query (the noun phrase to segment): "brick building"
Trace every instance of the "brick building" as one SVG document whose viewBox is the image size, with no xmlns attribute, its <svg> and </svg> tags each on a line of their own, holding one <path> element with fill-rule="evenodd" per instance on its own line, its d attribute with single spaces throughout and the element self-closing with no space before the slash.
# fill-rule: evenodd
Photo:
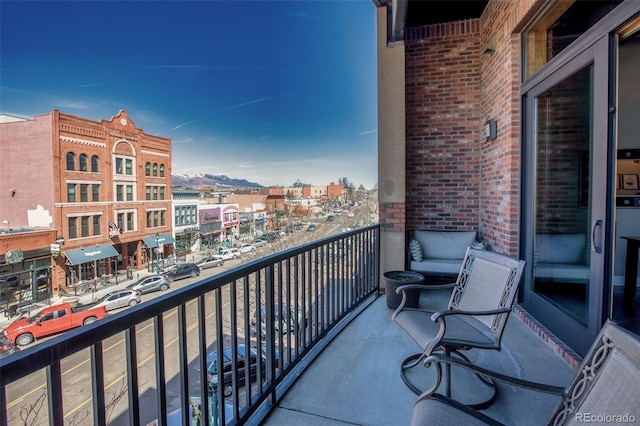
<svg viewBox="0 0 640 426">
<path fill-rule="evenodd" d="M 55 229 L 57 241 L 61 243 L 59 256 L 52 258 L 52 281 L 53 293 L 82 279 L 91 279 L 127 268 L 142 268 L 155 254 L 158 245 L 164 258 L 173 255 L 171 196 L 171 139 L 146 134 L 136 127 L 124 110 L 108 120 L 94 121 L 53 110 L 50 114 L 38 115 L 32 120 L 1 123 L 0 143 L 3 148 L 3 159 L 0 171 L 0 215 L 15 227 Z"/>
</svg>

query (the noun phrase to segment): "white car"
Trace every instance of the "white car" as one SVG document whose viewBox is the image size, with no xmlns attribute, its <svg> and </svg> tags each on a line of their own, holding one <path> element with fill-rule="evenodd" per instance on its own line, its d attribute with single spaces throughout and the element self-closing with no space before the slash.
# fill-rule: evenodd
<svg viewBox="0 0 640 426">
<path fill-rule="evenodd" d="M 128 306 L 134 306 L 141 302 L 140 296 L 140 292 L 132 289 L 126 289 L 112 292 L 104 295 L 98 302 L 95 306 L 105 306 L 106 310 L 111 310 L 120 308 Z"/>
<path fill-rule="evenodd" d="M 220 256 L 225 260 L 231 260 L 240 257 L 241 253 L 239 249 L 235 248 L 227 248 L 229 249 L 225 249 L 220 252 Z"/>
<path fill-rule="evenodd" d="M 239 251 L 242 253 L 246 253 L 257 250 L 256 249 L 256 246 L 252 244 L 244 244 L 239 247 Z"/>
</svg>

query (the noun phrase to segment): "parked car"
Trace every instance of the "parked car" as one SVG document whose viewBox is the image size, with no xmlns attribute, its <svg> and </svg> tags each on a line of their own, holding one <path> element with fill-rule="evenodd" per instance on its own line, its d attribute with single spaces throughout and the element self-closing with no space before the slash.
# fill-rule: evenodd
<svg viewBox="0 0 640 426">
<path fill-rule="evenodd" d="M 238 248 L 227 248 L 229 249 L 224 249 L 220 252 L 220 256 L 225 260 L 231 260 L 240 257 L 241 253 Z"/>
<path fill-rule="evenodd" d="M 308 232 L 312 232 L 315 231 L 316 227 L 316 225 L 314 224 L 310 224 L 307 229 Z"/>
<path fill-rule="evenodd" d="M 144 278 L 133 284 L 126 287 L 135 290 L 143 294 L 155 291 L 167 291 L 170 287 L 170 282 L 168 278 L 164 275 L 153 275 Z"/>
<path fill-rule="evenodd" d="M 334 216 L 332 215 L 328 215 L 326 220 L 328 221 L 332 221 L 334 220 Z"/>
<path fill-rule="evenodd" d="M 264 236 L 268 242 L 273 242 L 279 240 L 281 236 L 279 231 L 273 231 L 266 233 Z"/>
<path fill-rule="evenodd" d="M 4 336 L 8 338 L 12 344 L 21 346 L 28 345 L 38 338 L 60 333 L 81 326 L 90 324 L 105 317 L 107 313 L 105 306 L 99 305 L 88 305 L 73 307 L 68 303 L 61 303 L 44 307 L 29 317 L 25 315 L 10 324 L 4 331 Z"/>
<path fill-rule="evenodd" d="M 255 245 L 249 244 L 243 244 L 239 247 L 239 251 L 242 253 L 248 253 L 254 251 L 256 251 L 256 249 Z"/>
<path fill-rule="evenodd" d="M 224 263 L 224 259 L 219 255 L 211 255 L 213 256 L 206 257 L 197 262 L 198 267 L 202 270 L 202 269 L 206 269 L 214 267 L 222 266 Z"/>
<path fill-rule="evenodd" d="M 257 372 L 257 362 L 263 358 L 257 356 L 256 352 L 253 348 L 249 348 L 249 359 L 247 363 L 247 347 L 243 344 L 237 344 L 237 362 L 236 366 L 238 379 L 241 384 L 245 384 L 245 369 L 249 364 L 250 372 L 250 378 L 255 380 Z M 223 348 L 222 358 L 223 362 L 223 380 L 222 392 L 225 398 L 231 396 L 233 392 L 232 373 L 233 366 L 232 359 L 232 347 Z M 214 387 L 218 382 L 218 369 L 217 352 L 212 352 L 207 355 L 207 359 L 208 367 L 207 371 L 208 377 L 208 390 L 212 395 Z"/>
<path fill-rule="evenodd" d="M 194 278 L 200 275 L 200 269 L 197 264 L 191 263 L 185 263 L 177 265 L 170 271 L 164 274 L 170 281 L 174 281 L 180 279 L 187 278 L 189 277 Z"/>
<path fill-rule="evenodd" d="M 267 244 L 267 241 L 265 237 L 255 237 L 253 245 L 256 247 L 261 247 Z"/>
<path fill-rule="evenodd" d="M 280 309 L 278 305 L 274 305 L 274 328 L 276 333 L 287 334 L 295 331 L 295 324 L 298 323 L 299 330 L 303 330 L 306 322 L 302 310 L 297 310 L 293 307 L 288 307 L 287 305 L 283 305 Z M 264 307 L 260 307 L 260 330 L 261 336 L 266 336 L 266 311 Z M 250 323 L 252 327 L 252 331 L 257 334 L 257 311 L 254 311 Z"/>
<path fill-rule="evenodd" d="M 139 291 L 131 289 L 125 289 L 123 290 L 115 291 L 105 294 L 98 302 L 95 307 L 104 306 L 107 311 L 128 306 L 134 306 L 141 302 Z"/>
<path fill-rule="evenodd" d="M 3 358 L 19 350 L 19 348 L 11 343 L 11 342 L 8 338 L 1 335 L 0 336 L 0 358 Z"/>
</svg>

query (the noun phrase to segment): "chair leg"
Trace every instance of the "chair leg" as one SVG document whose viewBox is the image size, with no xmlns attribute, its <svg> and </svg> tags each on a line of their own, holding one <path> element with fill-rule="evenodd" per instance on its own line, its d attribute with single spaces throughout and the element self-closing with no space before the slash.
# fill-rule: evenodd
<svg viewBox="0 0 640 426">
<path fill-rule="evenodd" d="M 442 382 L 444 376 L 444 395 L 451 398 L 451 367 L 448 363 L 444 365 L 444 373 L 440 363 L 434 363 L 436 370 L 436 379 L 434 384 L 430 389 L 424 392 L 430 395 L 436 392 Z M 424 391 L 411 382 L 406 375 L 406 371 L 418 365 L 423 361 L 425 357 L 423 353 L 416 353 L 404 359 L 401 364 L 401 377 L 406 386 L 413 392 L 418 395 L 422 394 Z M 497 398 L 498 389 L 494 380 L 490 378 L 477 373 L 474 373 L 481 383 L 492 389 L 491 396 L 487 399 L 478 403 L 466 404 L 469 407 L 477 410 L 481 410 L 489 407 Z M 470 362 L 468 358 L 460 352 L 456 350 L 443 349 L 443 354 L 447 356 L 457 356 L 466 361 Z"/>
</svg>

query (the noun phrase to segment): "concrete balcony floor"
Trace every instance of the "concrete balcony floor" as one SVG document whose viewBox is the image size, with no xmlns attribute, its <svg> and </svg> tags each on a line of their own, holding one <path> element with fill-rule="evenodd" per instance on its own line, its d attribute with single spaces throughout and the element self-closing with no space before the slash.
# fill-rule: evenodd
<svg viewBox="0 0 640 426">
<path fill-rule="evenodd" d="M 392 311 L 387 309 L 384 295 L 377 299 L 346 327 L 306 370 L 262 424 L 270 426 L 304 425 L 311 426 L 338 425 L 408 425 L 411 420 L 413 405 L 417 397 L 403 382 L 400 375 L 400 363 L 408 356 L 418 352 L 418 346 L 390 319 Z M 468 351 L 469 359 L 488 368 L 521 378 L 559 386 L 567 386 L 574 373 L 567 363 L 546 344 L 513 313 L 506 326 L 502 351 Z M 509 425 L 539 425 L 544 423 L 557 401 L 557 396 L 537 393 L 498 384 L 499 392 L 496 402 L 483 412 L 496 420 Z M 454 371 L 452 375 L 453 397 L 468 402 L 459 395 L 473 396 L 487 392 L 472 374 Z M 421 307 L 438 310 L 445 309 L 451 290 L 435 290 L 422 293 Z M 424 390 L 432 385 L 435 373 L 419 365 L 410 373 L 413 384 L 424 384 Z"/>
</svg>

